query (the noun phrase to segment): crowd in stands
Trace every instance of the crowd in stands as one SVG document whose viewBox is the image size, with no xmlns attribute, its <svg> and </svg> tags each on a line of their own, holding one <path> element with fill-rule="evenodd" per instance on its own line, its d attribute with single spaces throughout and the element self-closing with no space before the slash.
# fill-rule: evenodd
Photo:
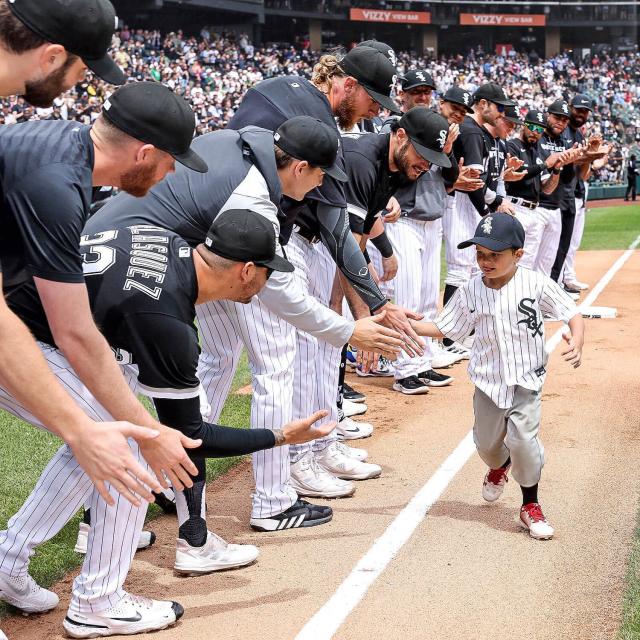
<svg viewBox="0 0 640 640">
<path fill-rule="evenodd" d="M 455 82 L 470 90 L 487 81 L 495 81 L 504 87 L 508 95 L 517 100 L 523 113 L 531 107 L 542 107 L 557 99 L 579 92 L 588 94 L 594 101 L 595 111 L 588 125 L 589 133 L 598 133 L 616 145 L 609 164 L 592 178 L 601 183 L 623 183 L 626 160 L 631 153 L 640 154 L 640 53 L 629 53 L 614 55 L 604 53 L 577 61 L 565 53 L 546 60 L 534 52 L 523 54 L 511 51 L 502 56 L 486 54 L 480 49 L 455 56 L 430 59 L 407 53 L 398 53 L 399 69 L 428 68 L 436 81 L 438 93 L 443 93 Z M 246 34 L 218 34 L 204 27 L 198 36 L 186 35 L 181 31 L 165 34 L 155 31 L 125 28 L 116 34 L 114 45 L 116 60 L 133 80 L 154 77 L 189 99 L 197 115 L 197 133 L 201 134 L 224 127 L 231 117 L 247 89 L 262 79 L 285 74 L 296 74 L 309 77 L 317 56 L 310 48 L 306 39 L 291 45 L 254 46 Z M 97 117 L 109 88 L 92 76 L 57 101 L 52 109 L 35 109 L 19 98 L 0 100 L 0 125 L 40 118 L 81 120 L 88 123 Z"/>
</svg>

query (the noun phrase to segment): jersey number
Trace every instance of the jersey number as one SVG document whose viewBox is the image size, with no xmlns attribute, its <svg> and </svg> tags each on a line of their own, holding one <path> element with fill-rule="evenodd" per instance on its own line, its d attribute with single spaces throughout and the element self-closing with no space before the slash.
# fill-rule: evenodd
<svg viewBox="0 0 640 640">
<path fill-rule="evenodd" d="M 111 267 L 116 263 L 116 250 L 103 244 L 117 238 L 118 234 L 118 230 L 109 230 L 92 235 L 94 236 L 86 235 L 81 236 L 80 247 L 83 257 L 83 271 L 85 276 L 98 275 L 102 275 Z"/>
</svg>

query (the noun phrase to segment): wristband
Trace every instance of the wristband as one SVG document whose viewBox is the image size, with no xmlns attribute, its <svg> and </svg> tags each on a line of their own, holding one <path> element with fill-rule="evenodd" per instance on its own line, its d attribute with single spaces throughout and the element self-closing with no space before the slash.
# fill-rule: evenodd
<svg viewBox="0 0 640 640">
<path fill-rule="evenodd" d="M 555 169 L 555 168 L 551 170 L 551 173 L 554 175 L 559 175 L 561 173 L 561 169 Z"/>
<path fill-rule="evenodd" d="M 370 240 L 379 251 L 383 258 L 389 258 L 393 256 L 393 248 L 385 231 L 376 237 Z"/>
</svg>

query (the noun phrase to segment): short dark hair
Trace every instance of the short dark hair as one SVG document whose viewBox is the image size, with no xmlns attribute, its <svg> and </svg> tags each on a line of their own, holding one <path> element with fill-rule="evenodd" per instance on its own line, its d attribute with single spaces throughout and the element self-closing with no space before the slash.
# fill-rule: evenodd
<svg viewBox="0 0 640 640">
<path fill-rule="evenodd" d="M 0 0 L 0 43 L 10 52 L 16 54 L 22 54 L 37 48 L 48 42 L 33 31 L 14 15 L 8 5 L 7 0 Z"/>
<path fill-rule="evenodd" d="M 284 151 L 276 145 L 274 145 L 275 158 L 276 162 L 276 166 L 277 170 L 283 169 L 289 166 L 293 162 L 300 159 L 295 158 Z M 317 166 L 312 164 L 307 161 L 310 168 L 314 169 Z"/>
</svg>

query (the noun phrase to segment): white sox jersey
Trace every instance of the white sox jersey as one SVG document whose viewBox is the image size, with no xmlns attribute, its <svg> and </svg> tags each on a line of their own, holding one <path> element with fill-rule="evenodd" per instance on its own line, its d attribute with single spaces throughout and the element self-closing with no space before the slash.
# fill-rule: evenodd
<svg viewBox="0 0 640 640">
<path fill-rule="evenodd" d="M 548 355 L 545 348 L 545 340 L 543 315 L 551 315 L 568 322 L 578 311 L 574 302 L 558 284 L 542 274 L 519 266 L 512 279 L 500 289 L 489 288 L 483 282 L 483 276 L 479 275 L 458 289 L 438 318 L 435 324 L 446 337 L 456 341 L 462 340 L 475 330 L 475 336 L 469 364 L 469 372 L 472 382 L 500 408 L 507 408 L 512 405 L 515 386 L 520 386 L 533 390 L 539 390 L 544 382 Z"/>
</svg>

